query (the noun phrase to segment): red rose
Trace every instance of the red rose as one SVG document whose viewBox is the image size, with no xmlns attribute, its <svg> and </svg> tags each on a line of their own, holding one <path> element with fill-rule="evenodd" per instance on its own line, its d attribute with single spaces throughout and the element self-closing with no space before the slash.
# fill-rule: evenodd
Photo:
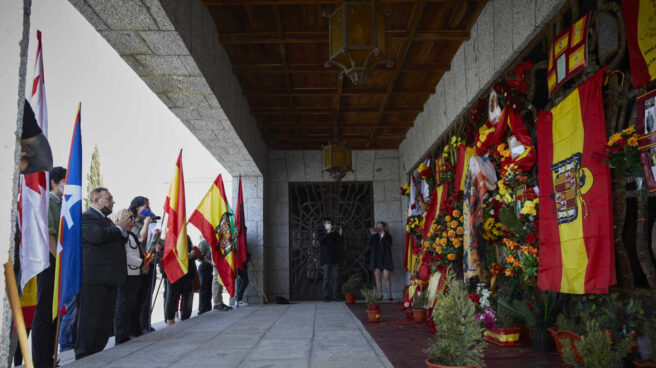
<svg viewBox="0 0 656 368">
<path fill-rule="evenodd" d="M 526 242 L 529 244 L 534 244 L 537 240 L 538 238 L 535 232 L 530 232 L 532 233 L 527 234 L 526 238 Z"/>
<path fill-rule="evenodd" d="M 471 294 L 468 294 L 469 299 L 471 300 L 478 305 L 480 305 L 480 296 L 474 293 L 469 293 Z"/>
</svg>

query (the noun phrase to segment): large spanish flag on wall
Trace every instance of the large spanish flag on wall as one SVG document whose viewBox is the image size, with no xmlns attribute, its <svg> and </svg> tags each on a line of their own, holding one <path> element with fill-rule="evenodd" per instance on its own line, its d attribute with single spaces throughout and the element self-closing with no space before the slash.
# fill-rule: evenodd
<svg viewBox="0 0 656 368">
<path fill-rule="evenodd" d="M 538 146 L 539 214 L 539 254 L 538 289 L 575 294 L 607 293 L 609 286 L 616 283 L 614 252 L 610 170 L 604 162 L 607 137 L 601 90 L 605 67 L 580 86 L 549 112 L 540 112 L 538 119 Z"/>
<path fill-rule="evenodd" d="M 185 195 L 183 169 L 182 164 L 182 151 L 180 151 L 176 164 L 176 167 L 164 205 L 164 210 L 168 216 L 167 228 L 162 264 L 165 272 L 170 283 L 173 283 L 183 276 L 188 273 L 188 249 L 186 223 Z"/>
<path fill-rule="evenodd" d="M 629 52 L 629 58 L 633 85 L 636 87 L 643 85 L 652 80 L 656 79 L 656 32 L 654 32 L 654 18 L 656 15 L 656 3 L 652 0 L 623 0 L 622 4 L 625 21 L 626 32 L 626 36 Z"/>
<path fill-rule="evenodd" d="M 218 272 L 218 280 L 227 290 L 230 296 L 234 296 L 235 266 L 234 238 L 235 230 L 232 219 L 233 213 L 228 202 L 221 175 L 219 175 L 215 180 L 195 211 L 191 215 L 189 222 L 200 230 L 204 238 L 210 246 L 212 250 L 213 260 Z"/>
</svg>

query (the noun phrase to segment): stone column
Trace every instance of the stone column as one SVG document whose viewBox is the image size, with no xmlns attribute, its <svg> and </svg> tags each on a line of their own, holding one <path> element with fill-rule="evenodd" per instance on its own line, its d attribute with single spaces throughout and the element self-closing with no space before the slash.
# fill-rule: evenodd
<svg viewBox="0 0 656 368">
<path fill-rule="evenodd" d="M 2 2 L 2 11 L 0 11 L 0 40 L 2 40 L 2 58 L 0 58 L 0 112 L 0 119 L 5 134 L 0 135 L 0 196 L 6 200 L 0 212 L 0 263 L 6 263 L 8 253 L 13 254 L 14 235 L 17 212 L 16 197 L 17 199 L 20 149 L 19 139 L 22 131 L 23 108 L 24 104 L 27 51 L 29 35 L 31 0 L 7 0 Z M 13 357 L 9 356 L 9 336 L 12 322 L 10 309 L 7 301 L 6 292 L 1 292 L 0 297 L 0 365 L 5 366 Z M 0 272 L 0 285 L 4 286 L 4 272 Z"/>
</svg>

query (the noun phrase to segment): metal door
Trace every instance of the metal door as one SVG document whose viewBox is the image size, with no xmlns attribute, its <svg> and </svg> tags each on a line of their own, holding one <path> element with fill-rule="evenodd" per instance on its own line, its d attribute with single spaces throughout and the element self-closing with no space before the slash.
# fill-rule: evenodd
<svg viewBox="0 0 656 368">
<path fill-rule="evenodd" d="M 315 238 L 315 233 L 321 226 L 321 218 L 326 217 L 331 218 L 334 226 L 343 226 L 344 248 L 341 252 L 340 273 L 340 284 L 353 274 L 359 274 L 368 284 L 370 276 L 368 271 L 369 255 L 366 242 L 369 230 L 373 225 L 373 188 L 371 182 L 342 182 L 338 183 L 289 183 L 290 249 L 290 298 L 294 300 L 309 300 L 322 298 L 322 274 L 319 245 Z"/>
</svg>

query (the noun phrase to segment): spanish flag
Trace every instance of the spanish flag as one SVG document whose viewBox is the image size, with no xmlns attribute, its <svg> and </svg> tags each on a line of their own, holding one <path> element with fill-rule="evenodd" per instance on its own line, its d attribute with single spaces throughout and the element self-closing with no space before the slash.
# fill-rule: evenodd
<svg viewBox="0 0 656 368">
<path fill-rule="evenodd" d="M 443 207 L 445 200 L 448 196 L 450 184 L 448 181 L 447 183 L 439 186 L 434 189 L 430 197 L 431 199 L 430 205 L 425 218 L 424 228 L 422 230 L 423 235 L 423 239 L 426 240 L 430 232 L 430 229 L 441 208 Z"/>
<path fill-rule="evenodd" d="M 539 289 L 574 294 L 607 293 L 608 287 L 616 283 L 614 252 L 610 170 L 604 162 L 607 138 L 602 96 L 602 83 L 605 67 L 580 86 L 549 112 L 540 112 L 537 125 L 538 144 L 539 216 L 539 263 L 537 283 Z"/>
<path fill-rule="evenodd" d="M 623 0 L 622 4 L 625 21 L 626 32 L 626 36 L 629 52 L 629 57 L 633 86 L 638 87 L 656 79 L 656 34 L 653 29 L 654 27 L 654 18 L 656 15 L 656 3 L 652 0 Z"/>
<path fill-rule="evenodd" d="M 167 228 L 162 264 L 168 280 L 171 284 L 188 273 L 188 250 L 186 224 L 185 195 L 183 170 L 182 163 L 182 151 L 180 151 L 176 164 L 174 173 L 164 205 L 164 212 L 169 216 L 167 224 Z"/>
<path fill-rule="evenodd" d="M 219 175 L 215 180 L 207 193 L 191 216 L 189 222 L 200 230 L 204 238 L 208 243 L 212 250 L 213 260 L 218 272 L 218 280 L 227 290 L 230 296 L 234 296 L 235 266 L 236 261 L 234 251 L 234 240 L 233 235 L 235 231 L 232 218 L 233 214 L 228 202 L 221 175 Z"/>
<path fill-rule="evenodd" d="M 473 147 L 468 147 L 464 145 L 460 145 L 457 158 L 456 171 L 455 175 L 454 188 L 455 191 L 464 191 L 464 188 L 467 171 L 469 167 L 469 161 L 472 156 L 476 155 L 476 149 Z"/>
</svg>

